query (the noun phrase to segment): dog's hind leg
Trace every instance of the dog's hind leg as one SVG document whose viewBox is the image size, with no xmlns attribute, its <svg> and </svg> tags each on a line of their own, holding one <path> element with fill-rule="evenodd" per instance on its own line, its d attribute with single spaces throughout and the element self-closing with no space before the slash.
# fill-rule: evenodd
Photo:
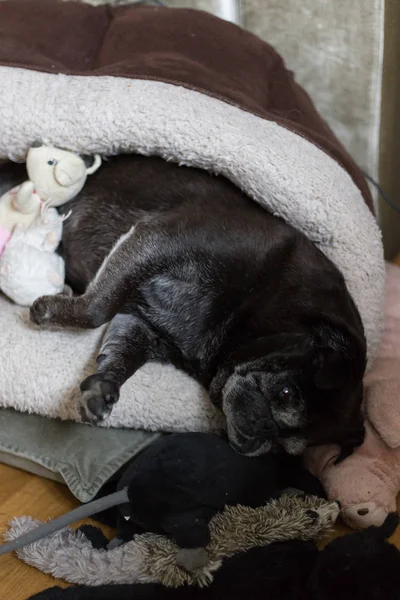
<svg viewBox="0 0 400 600">
<path fill-rule="evenodd" d="M 80 386 L 81 392 L 79 411 L 83 421 L 93 423 L 101 421 L 108 417 L 114 405 L 118 400 L 121 386 L 129 378 L 144 364 L 149 360 L 153 358 L 157 339 L 155 335 L 145 322 L 136 316 L 124 314 L 117 314 L 112 320 L 106 332 L 100 352 L 97 358 L 97 373 L 86 378 Z"/>
<path fill-rule="evenodd" d="M 153 227 L 148 224 L 140 224 L 132 228 L 128 233 L 122 236 L 104 261 L 97 274 L 83 295 L 73 298 L 60 295 L 54 296 L 44 296 L 35 301 L 30 310 L 30 320 L 37 325 L 50 327 L 57 326 L 85 328 L 96 328 L 110 321 L 126 303 L 132 300 L 138 285 L 150 275 L 157 272 L 163 257 L 158 250 L 162 245 L 163 231 L 161 227 Z"/>
</svg>

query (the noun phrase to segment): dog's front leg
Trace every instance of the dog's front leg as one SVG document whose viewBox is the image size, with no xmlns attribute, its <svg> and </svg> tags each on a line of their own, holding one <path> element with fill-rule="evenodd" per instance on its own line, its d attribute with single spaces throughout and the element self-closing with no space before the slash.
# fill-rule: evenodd
<svg viewBox="0 0 400 600">
<path fill-rule="evenodd" d="M 83 422 L 97 423 L 108 417 L 112 410 L 114 404 L 118 401 L 121 386 L 130 377 L 144 364 L 154 356 L 157 340 L 155 335 L 145 322 L 133 315 L 119 314 L 113 318 L 108 328 L 99 354 L 97 358 L 97 373 L 90 376 L 81 383 L 81 395 L 79 409 Z"/>
</svg>

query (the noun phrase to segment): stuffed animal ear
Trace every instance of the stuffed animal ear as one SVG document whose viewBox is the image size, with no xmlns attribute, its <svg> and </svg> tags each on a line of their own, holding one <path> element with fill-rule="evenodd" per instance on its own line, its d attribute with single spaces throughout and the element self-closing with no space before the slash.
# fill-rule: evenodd
<svg viewBox="0 0 400 600">
<path fill-rule="evenodd" d="M 333 465 L 340 454 L 340 446 L 332 444 L 331 445 L 317 446 L 306 448 L 303 459 L 305 468 L 313 475 L 318 478 L 322 478 L 325 469 Z"/>
<path fill-rule="evenodd" d="M 70 155 L 59 160 L 55 167 L 54 173 L 56 181 L 63 187 L 69 187 L 76 184 L 85 177 L 87 171 L 84 162 L 80 156 Z"/>
<path fill-rule="evenodd" d="M 100 155 L 96 154 L 92 156 L 84 155 L 83 154 L 82 158 L 87 168 L 86 170 L 86 174 L 89 175 L 93 174 L 101 165 L 101 159 Z"/>
</svg>

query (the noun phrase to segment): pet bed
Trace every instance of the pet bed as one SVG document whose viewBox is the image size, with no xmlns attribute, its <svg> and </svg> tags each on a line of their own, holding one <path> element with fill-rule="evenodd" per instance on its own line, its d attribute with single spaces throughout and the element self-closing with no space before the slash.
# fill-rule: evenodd
<svg viewBox="0 0 400 600">
<path fill-rule="evenodd" d="M 369 360 L 373 359 L 379 344 L 384 284 L 384 265 L 380 232 L 374 218 L 369 191 L 362 174 L 318 114 L 305 92 L 298 86 L 276 52 L 258 38 L 236 26 L 200 11 L 143 6 L 94 7 L 80 3 L 51 0 L 0 1 L 0 77 L 3 85 L 0 109 L 0 157 L 24 157 L 30 144 L 38 138 L 49 144 L 80 152 L 112 155 L 122 151 L 158 156 L 182 165 L 196 166 L 227 177 L 255 201 L 304 232 L 341 270 L 361 314 L 367 336 Z M 0 405 L 63 419 L 79 419 L 74 405 L 79 382 L 90 372 L 103 329 L 90 332 L 49 332 L 33 330 L 21 319 L 20 309 L 0 298 L 0 326 L 3 341 L 0 351 Z M 169 431 L 218 429 L 223 424 L 199 384 L 169 366 L 146 365 L 125 385 L 108 425 Z"/>
</svg>

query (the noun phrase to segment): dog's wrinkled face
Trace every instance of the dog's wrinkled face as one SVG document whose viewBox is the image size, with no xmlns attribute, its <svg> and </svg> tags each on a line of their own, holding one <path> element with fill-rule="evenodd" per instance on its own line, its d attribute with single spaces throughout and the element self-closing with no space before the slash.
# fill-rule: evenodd
<svg viewBox="0 0 400 600">
<path fill-rule="evenodd" d="M 225 387 L 223 395 L 223 408 L 227 421 L 228 435 L 232 445 L 239 452 L 249 456 L 255 456 L 264 454 L 280 446 L 284 448 L 289 454 L 300 454 L 307 445 L 303 430 L 307 422 L 308 418 L 305 398 L 300 386 L 295 381 L 294 373 L 284 371 L 279 373 L 251 371 L 243 374 L 237 373 L 229 378 Z"/>
<path fill-rule="evenodd" d="M 283 347 L 261 358 L 237 366 L 226 382 L 222 394 L 222 409 L 226 417 L 228 435 L 232 445 L 238 452 L 250 456 L 257 456 L 273 451 L 283 450 L 289 454 L 299 455 L 310 444 L 339 443 L 344 448 L 358 445 L 357 437 L 363 436 L 362 415 L 362 381 L 365 368 L 365 347 L 359 341 L 341 337 L 339 345 L 328 336 L 328 344 L 310 342 L 289 344 L 288 348 Z"/>
</svg>

